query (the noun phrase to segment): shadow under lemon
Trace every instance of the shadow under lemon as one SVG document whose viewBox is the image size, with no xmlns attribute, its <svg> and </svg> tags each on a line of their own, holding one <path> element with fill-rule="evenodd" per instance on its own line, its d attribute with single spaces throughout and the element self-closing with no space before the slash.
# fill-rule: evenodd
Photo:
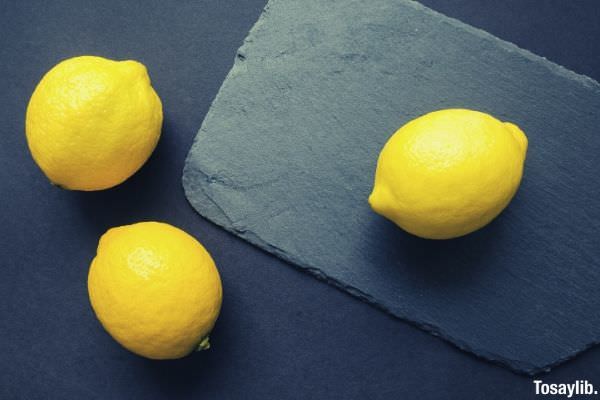
<svg viewBox="0 0 600 400">
<path fill-rule="evenodd" d="M 124 182 L 110 189 L 95 191 L 64 191 L 65 201 L 73 203 L 75 208 L 79 210 L 82 218 L 88 222 L 87 227 L 99 236 L 111 227 L 124 225 L 147 220 L 158 220 L 169 221 L 179 195 L 183 196 L 183 191 L 179 182 L 183 163 L 174 148 L 177 139 L 174 124 L 165 117 L 163 124 L 161 136 L 156 148 L 147 161 L 139 170 Z"/>
<path fill-rule="evenodd" d="M 402 280 L 409 280 L 415 287 L 436 288 L 443 288 L 447 290 L 458 290 L 482 282 L 476 277 L 489 272 L 488 266 L 495 263 L 489 261 L 499 254 L 509 245 L 508 237 L 512 219 L 518 218 L 521 201 L 520 189 L 505 210 L 487 225 L 476 231 L 458 238 L 442 240 L 433 240 L 420 238 L 404 231 L 392 222 L 376 214 L 364 235 L 372 239 L 373 252 L 378 259 L 371 264 L 379 267 L 378 274 L 402 274 Z M 380 266 L 387 266 L 383 271 Z M 398 279 L 391 276 L 390 279 Z"/>
</svg>

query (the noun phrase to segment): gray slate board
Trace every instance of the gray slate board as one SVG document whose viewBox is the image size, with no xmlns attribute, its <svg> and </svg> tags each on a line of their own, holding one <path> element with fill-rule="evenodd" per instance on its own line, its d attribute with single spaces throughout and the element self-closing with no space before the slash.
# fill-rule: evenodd
<svg viewBox="0 0 600 400">
<path fill-rule="evenodd" d="M 597 164 L 600 152 L 600 84 L 492 36 L 408 0 L 272 0 L 246 39 L 197 136 L 186 163 L 183 180 L 188 199 L 200 214 L 243 238 L 346 291 L 455 344 L 465 350 L 518 371 L 533 374 L 556 365 L 600 341 L 600 187 Z M 449 107 L 474 108 L 520 125 L 530 138 L 523 183 L 511 205 L 491 225 L 469 236 L 449 241 L 427 241 L 410 236 L 371 211 L 367 203 L 378 153 L 391 134 L 407 121 L 428 111 Z"/>
</svg>

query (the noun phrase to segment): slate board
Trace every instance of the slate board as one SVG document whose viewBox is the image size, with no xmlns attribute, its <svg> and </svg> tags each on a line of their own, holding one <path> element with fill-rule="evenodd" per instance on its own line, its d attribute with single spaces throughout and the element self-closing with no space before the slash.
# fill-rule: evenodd
<svg viewBox="0 0 600 400">
<path fill-rule="evenodd" d="M 600 275 L 599 266 L 600 213 L 596 163 L 600 152 L 600 84 L 492 36 L 408 0 L 306 0 L 271 0 L 246 39 L 199 132 L 186 161 L 183 180 L 187 197 L 199 213 L 239 236 L 386 311 L 450 341 L 458 347 L 519 372 L 534 374 L 568 359 L 600 340 Z M 463 107 L 481 110 L 520 125 L 530 138 L 523 183 L 511 205 L 490 226 L 463 238 L 447 241 L 427 241 L 410 236 L 371 211 L 367 203 L 379 150 L 396 128 L 424 112 L 447 107 Z"/>
</svg>

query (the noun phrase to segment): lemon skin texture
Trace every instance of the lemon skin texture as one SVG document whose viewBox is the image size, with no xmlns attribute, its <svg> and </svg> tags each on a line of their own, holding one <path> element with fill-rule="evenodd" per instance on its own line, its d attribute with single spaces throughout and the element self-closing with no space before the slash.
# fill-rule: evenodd
<svg viewBox="0 0 600 400">
<path fill-rule="evenodd" d="M 374 211 L 386 217 L 406 231 L 420 237 L 430 239 L 448 239 L 468 234 L 488 224 L 507 206 L 515 194 L 521 182 L 528 143 L 526 136 L 520 128 L 511 123 L 501 121 L 485 113 L 463 109 L 447 109 L 429 113 L 413 120 L 400 128 L 387 142 L 381 152 L 378 160 L 373 190 L 369 198 L 369 202 Z"/>
<path fill-rule="evenodd" d="M 168 224 L 155 222 L 143 222 L 110 229 L 101 237 L 96 255 L 91 264 L 88 277 L 88 289 L 91 305 L 98 319 L 109 334 L 124 347 L 137 354 L 152 359 L 174 359 L 182 357 L 197 349 L 209 348 L 208 337 L 219 314 L 222 301 L 222 287 L 218 271 L 212 258 L 203 246 L 195 239 L 183 231 Z"/>
<path fill-rule="evenodd" d="M 148 159 L 159 140 L 163 117 L 161 101 L 152 86 L 145 66 L 135 61 L 116 61 L 94 56 L 79 56 L 62 61 L 45 74 L 35 89 L 28 104 L 26 115 L 26 135 L 29 148 L 35 161 L 52 183 L 67 189 L 88 191 L 106 189 L 119 184 L 136 172 Z"/>
</svg>

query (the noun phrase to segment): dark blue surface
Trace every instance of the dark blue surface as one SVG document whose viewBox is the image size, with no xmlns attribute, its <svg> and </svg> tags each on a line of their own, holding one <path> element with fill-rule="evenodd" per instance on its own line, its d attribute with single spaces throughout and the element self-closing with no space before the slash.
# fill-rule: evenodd
<svg viewBox="0 0 600 400">
<path fill-rule="evenodd" d="M 104 399 L 201 398 L 205 399 L 372 398 L 531 398 L 534 391 L 531 379 L 476 359 L 423 332 L 390 317 L 230 236 L 197 216 L 184 198 L 180 177 L 186 152 L 246 33 L 260 13 L 264 1 L 215 0 L 199 2 L 177 2 L 168 7 L 157 0 L 134 6 L 119 2 L 0 3 L 0 176 L 0 239 L 0 398 L 100 398 Z M 115 58 L 135 58 L 145 63 L 164 105 L 165 121 L 161 142 L 148 164 L 133 178 L 117 189 L 96 193 L 73 193 L 51 187 L 28 155 L 24 134 L 24 113 L 29 96 L 43 73 L 61 59 L 81 54 L 95 54 Z M 97 324 L 87 301 L 86 277 L 99 235 L 109 227 L 149 219 L 168 221 L 189 231 L 204 243 L 219 264 L 224 286 L 224 308 L 213 334 L 211 350 L 179 361 L 158 362 L 141 359 L 120 348 Z M 600 32 L 600 5 L 595 1 L 535 1 L 458 1 L 428 0 L 423 3 L 549 58 L 573 70 L 600 80 L 600 55 L 596 48 Z M 543 377 L 546 381 L 563 382 L 586 378 L 600 386 L 600 350 L 596 347 Z"/>
</svg>

